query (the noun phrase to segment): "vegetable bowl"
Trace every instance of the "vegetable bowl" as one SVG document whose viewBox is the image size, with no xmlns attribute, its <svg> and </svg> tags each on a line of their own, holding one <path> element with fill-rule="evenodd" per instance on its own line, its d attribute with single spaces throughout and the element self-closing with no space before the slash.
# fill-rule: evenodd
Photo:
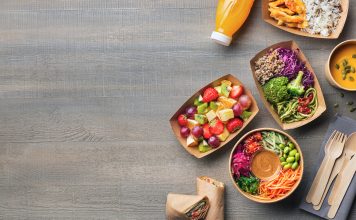
<svg viewBox="0 0 356 220">
<path fill-rule="evenodd" d="M 202 158 L 212 153 L 221 148 L 231 141 L 237 135 L 250 123 L 259 111 L 256 101 L 249 90 L 236 78 L 232 75 L 228 74 L 208 84 L 198 91 L 187 100 L 170 119 L 170 123 L 173 131 L 176 137 L 180 143 L 189 153 L 197 158 Z"/>
<path fill-rule="evenodd" d="M 275 120 L 284 130 L 297 128 L 309 123 L 320 116 L 326 110 L 325 101 L 317 77 L 307 59 L 297 44 L 293 41 L 288 41 L 273 45 L 259 52 L 250 62 L 253 77 L 260 96 L 265 106 Z"/>
<path fill-rule="evenodd" d="M 236 189 L 244 196 L 253 201 L 261 203 L 273 203 L 284 199 L 293 193 L 300 183 L 303 175 L 304 165 L 302 151 L 298 144 L 291 136 L 284 132 L 273 128 L 259 128 L 246 133 L 235 145 L 230 155 L 229 164 L 229 171 L 231 179 Z"/>
</svg>

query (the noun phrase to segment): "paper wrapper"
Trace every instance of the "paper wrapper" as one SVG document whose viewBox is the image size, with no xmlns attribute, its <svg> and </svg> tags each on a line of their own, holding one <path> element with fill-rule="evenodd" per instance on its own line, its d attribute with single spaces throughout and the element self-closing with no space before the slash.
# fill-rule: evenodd
<svg viewBox="0 0 356 220">
<path fill-rule="evenodd" d="M 193 208 L 196 204 L 205 199 L 206 200 L 208 204 L 208 209 L 200 216 L 205 217 L 209 209 L 209 199 L 205 196 L 195 195 L 191 195 L 175 194 L 169 193 L 167 197 L 166 210 L 166 215 L 168 220 L 187 220 L 191 219 L 185 214 L 188 212 Z"/>
<path fill-rule="evenodd" d="M 262 101 L 265 106 L 277 123 L 281 126 L 283 130 L 293 129 L 305 125 L 319 117 L 326 109 L 324 97 L 319 82 L 315 73 L 309 62 L 298 45 L 293 41 L 288 41 L 284 42 L 281 42 L 273 45 L 259 52 L 255 57 L 250 60 L 250 65 L 252 72 L 253 78 Z M 314 114 L 310 117 L 301 121 L 290 123 L 285 123 L 281 121 L 277 113 L 272 106 L 267 100 L 264 95 L 263 89 L 257 78 L 255 74 L 256 69 L 255 68 L 255 62 L 260 58 L 266 54 L 270 49 L 275 49 L 280 48 L 287 48 L 292 49 L 297 52 L 298 59 L 305 64 L 306 68 L 311 72 L 314 78 L 314 87 L 317 91 L 318 105 L 316 110 Z"/>
<path fill-rule="evenodd" d="M 201 196 L 207 196 L 209 200 L 210 204 L 210 206 L 209 211 L 207 215 L 206 220 L 224 220 L 224 188 L 225 190 L 224 183 L 223 183 L 209 177 L 203 176 L 197 178 L 197 194 Z"/>
<path fill-rule="evenodd" d="M 342 0 L 340 1 L 342 10 L 340 19 L 335 29 L 330 36 L 323 36 L 319 34 L 311 34 L 307 32 L 301 30 L 297 28 L 293 28 L 282 25 L 278 25 L 276 20 L 270 16 L 270 12 L 268 10 L 268 4 L 271 0 L 262 0 L 262 16 L 265 22 L 266 22 L 278 28 L 291 33 L 294 34 L 307 37 L 315 38 L 336 39 L 338 38 L 342 31 L 344 27 L 348 13 L 349 5 L 349 1 L 351 0 Z"/>
</svg>

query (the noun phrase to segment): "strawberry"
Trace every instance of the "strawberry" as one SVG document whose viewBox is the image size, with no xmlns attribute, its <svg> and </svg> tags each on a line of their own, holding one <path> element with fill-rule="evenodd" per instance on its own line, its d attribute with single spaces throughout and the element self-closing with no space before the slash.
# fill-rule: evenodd
<svg viewBox="0 0 356 220">
<path fill-rule="evenodd" d="M 203 94 L 203 101 L 207 103 L 212 101 L 216 100 L 219 96 L 218 92 L 213 88 L 210 87 L 206 89 L 205 90 Z"/>
<path fill-rule="evenodd" d="M 212 134 L 219 135 L 223 133 L 224 129 L 224 125 L 221 120 L 216 119 L 210 122 L 210 126 L 209 130 Z"/>
<path fill-rule="evenodd" d="M 235 85 L 237 86 L 233 86 L 231 91 L 230 92 L 229 96 L 232 98 L 236 99 L 242 95 L 244 91 L 244 87 L 241 85 Z"/>
<path fill-rule="evenodd" d="M 178 122 L 180 126 L 186 126 L 188 123 L 186 115 L 182 114 L 178 116 Z"/>
<path fill-rule="evenodd" d="M 243 121 L 241 119 L 237 118 L 232 118 L 234 119 L 230 119 L 227 123 L 226 126 L 227 130 L 231 133 L 234 132 L 239 129 L 243 126 Z"/>
<path fill-rule="evenodd" d="M 209 124 L 204 124 L 203 127 L 203 135 L 205 139 L 209 139 L 212 135 L 210 131 L 210 127 Z"/>
</svg>

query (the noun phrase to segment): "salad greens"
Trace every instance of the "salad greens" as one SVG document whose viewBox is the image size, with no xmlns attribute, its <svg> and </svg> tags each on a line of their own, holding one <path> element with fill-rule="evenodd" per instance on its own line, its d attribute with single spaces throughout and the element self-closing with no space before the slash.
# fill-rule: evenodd
<svg viewBox="0 0 356 220">
<path fill-rule="evenodd" d="M 258 193 L 259 183 L 259 179 L 253 176 L 248 177 L 242 176 L 241 175 L 239 179 L 237 179 L 238 186 L 244 191 L 251 194 L 256 195 Z"/>
</svg>

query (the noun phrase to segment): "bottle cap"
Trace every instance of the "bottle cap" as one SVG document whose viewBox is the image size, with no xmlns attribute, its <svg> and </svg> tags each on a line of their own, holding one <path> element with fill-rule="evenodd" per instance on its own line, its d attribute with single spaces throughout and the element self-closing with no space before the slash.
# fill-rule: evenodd
<svg viewBox="0 0 356 220">
<path fill-rule="evenodd" d="M 215 42 L 225 46 L 229 46 L 232 40 L 232 38 L 226 35 L 219 32 L 213 31 L 211 37 L 211 39 L 215 41 Z"/>
</svg>

